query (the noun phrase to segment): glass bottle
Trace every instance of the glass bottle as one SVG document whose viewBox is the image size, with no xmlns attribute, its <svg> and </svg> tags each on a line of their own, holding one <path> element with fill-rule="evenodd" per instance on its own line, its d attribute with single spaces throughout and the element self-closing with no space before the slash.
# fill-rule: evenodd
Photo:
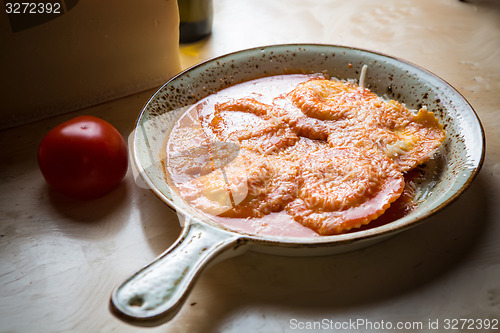
<svg viewBox="0 0 500 333">
<path fill-rule="evenodd" d="M 212 0 L 178 0 L 180 20 L 180 43 L 193 43 L 209 36 L 212 30 L 212 16 L 213 18 Z"/>
</svg>

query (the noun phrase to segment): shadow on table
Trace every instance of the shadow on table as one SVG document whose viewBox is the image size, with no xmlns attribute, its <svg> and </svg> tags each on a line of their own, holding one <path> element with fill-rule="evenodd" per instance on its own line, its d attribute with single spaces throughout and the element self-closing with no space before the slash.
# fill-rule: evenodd
<svg viewBox="0 0 500 333">
<path fill-rule="evenodd" d="M 500 2 L 497 0 L 458 0 L 461 2 L 468 4 L 473 5 L 490 10 L 500 10 Z"/>
<path fill-rule="evenodd" d="M 175 210 L 163 202 L 151 192 L 148 190 L 147 198 L 147 202 L 143 202 L 145 207 L 140 210 L 141 221 L 145 235 L 148 240 L 148 244 L 152 251 L 158 256 L 170 247 L 181 234 L 181 228 L 178 216 Z"/>
<path fill-rule="evenodd" d="M 242 256 L 221 262 L 205 271 L 197 283 L 192 294 L 179 314 L 166 326 L 172 328 L 177 326 L 188 327 L 190 332 L 204 332 L 217 331 L 226 319 L 248 307 L 259 308 L 277 308 L 292 312 L 319 313 L 329 312 L 333 313 L 363 305 L 371 304 L 394 298 L 404 293 L 414 292 L 426 285 L 454 272 L 478 247 L 491 226 L 489 213 L 492 203 L 488 201 L 487 179 L 480 175 L 472 187 L 454 203 L 422 224 L 398 235 L 384 242 L 362 250 L 338 255 L 300 258 L 273 256 L 250 252 Z"/>
<path fill-rule="evenodd" d="M 128 186 L 127 182 L 122 182 L 119 187 L 107 194 L 96 199 L 88 200 L 83 200 L 73 199 L 66 196 L 53 190 L 46 184 L 41 188 L 41 196 L 47 196 L 50 204 L 64 219 L 58 220 L 60 230 L 74 237 L 92 239 L 99 239 L 106 238 L 117 233 L 123 226 L 123 221 L 126 219 L 114 216 L 119 212 L 125 212 L 122 214 L 126 214 L 130 211 L 127 206 L 127 202 L 130 190 Z"/>
</svg>

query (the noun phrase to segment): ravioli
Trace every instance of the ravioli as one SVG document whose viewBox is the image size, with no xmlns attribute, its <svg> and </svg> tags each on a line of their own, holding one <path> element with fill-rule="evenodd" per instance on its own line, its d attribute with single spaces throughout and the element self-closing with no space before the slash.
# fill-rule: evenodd
<svg viewBox="0 0 500 333">
<path fill-rule="evenodd" d="M 298 170 L 297 166 L 265 155 L 260 155 L 245 149 L 241 149 L 237 158 L 230 163 L 202 176 L 177 185 L 181 195 L 195 207 L 210 214 L 228 217 L 261 217 L 276 211 L 284 210 L 285 205 L 293 199 L 296 192 L 296 178 Z"/>
<path fill-rule="evenodd" d="M 271 110 L 272 106 L 262 103 L 250 98 L 242 98 L 215 105 L 214 116 L 210 124 L 210 130 L 216 135 L 219 140 L 238 143 L 244 148 L 260 152 L 272 152 L 293 145 L 299 138 L 285 123 L 277 121 L 273 118 Z"/>
<path fill-rule="evenodd" d="M 299 170 L 299 188 L 297 198 L 286 207 L 287 212 L 298 222 L 316 231 L 322 235 L 338 234 L 368 223 L 381 215 L 403 192 L 405 182 L 402 173 L 398 171 L 395 163 L 384 155 L 353 147 L 346 147 L 342 148 L 330 148 L 312 153 L 302 159 Z"/>
<path fill-rule="evenodd" d="M 288 97 L 306 116 L 323 120 L 331 120 L 335 121 L 355 117 L 357 112 L 369 101 L 379 99 L 376 95 L 365 89 L 352 83 L 337 80 L 317 79 L 313 79 L 300 84 L 288 94 Z"/>
</svg>

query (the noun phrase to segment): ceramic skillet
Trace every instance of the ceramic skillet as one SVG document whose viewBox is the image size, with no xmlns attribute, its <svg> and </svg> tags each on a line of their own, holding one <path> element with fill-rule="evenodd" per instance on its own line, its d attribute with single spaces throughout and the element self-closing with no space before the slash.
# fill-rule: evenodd
<svg viewBox="0 0 500 333">
<path fill-rule="evenodd" d="M 141 326 L 158 325 L 172 318 L 180 309 L 196 279 L 207 264 L 250 250 L 274 254 L 303 256 L 332 254 L 350 251 L 376 243 L 420 223 L 455 200 L 471 184 L 482 165 L 485 146 L 484 131 L 476 114 L 464 97 L 443 80 L 426 70 L 406 61 L 378 53 L 349 47 L 313 44 L 289 44 L 254 48 L 225 55 L 199 64 L 181 73 L 170 80 L 153 95 L 140 114 L 130 146 L 133 163 L 146 185 L 164 202 L 176 210 L 183 224 L 182 233 L 176 242 L 153 262 L 123 282 L 111 295 L 111 310 L 122 319 Z M 295 238 L 246 234 L 222 227 L 184 202 L 166 181 L 162 161 L 165 140 L 179 116 L 193 103 L 228 86 L 266 76 L 294 73 L 325 73 L 341 79 L 358 79 L 362 68 L 365 64 L 369 66 L 364 84 L 378 95 L 398 100 L 411 109 L 417 109 L 426 104 L 445 127 L 447 137 L 436 156 L 424 166 L 425 180 L 419 184 L 418 205 L 411 213 L 391 223 L 362 231 L 334 236 Z"/>
</svg>

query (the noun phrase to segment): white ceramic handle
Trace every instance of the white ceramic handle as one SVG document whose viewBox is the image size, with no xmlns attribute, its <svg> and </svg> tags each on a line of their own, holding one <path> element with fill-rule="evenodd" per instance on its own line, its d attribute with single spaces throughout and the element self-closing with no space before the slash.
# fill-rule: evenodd
<svg viewBox="0 0 500 333">
<path fill-rule="evenodd" d="M 228 257 L 237 254 L 238 243 L 242 239 L 238 235 L 200 223 L 186 220 L 186 224 L 180 237 L 173 245 L 152 263 L 139 271 L 121 284 L 113 293 L 111 299 L 111 308 L 114 313 L 125 321 L 142 326 L 154 326 L 168 321 L 179 311 L 200 271 L 214 258 L 223 252 L 229 253 Z"/>
</svg>

